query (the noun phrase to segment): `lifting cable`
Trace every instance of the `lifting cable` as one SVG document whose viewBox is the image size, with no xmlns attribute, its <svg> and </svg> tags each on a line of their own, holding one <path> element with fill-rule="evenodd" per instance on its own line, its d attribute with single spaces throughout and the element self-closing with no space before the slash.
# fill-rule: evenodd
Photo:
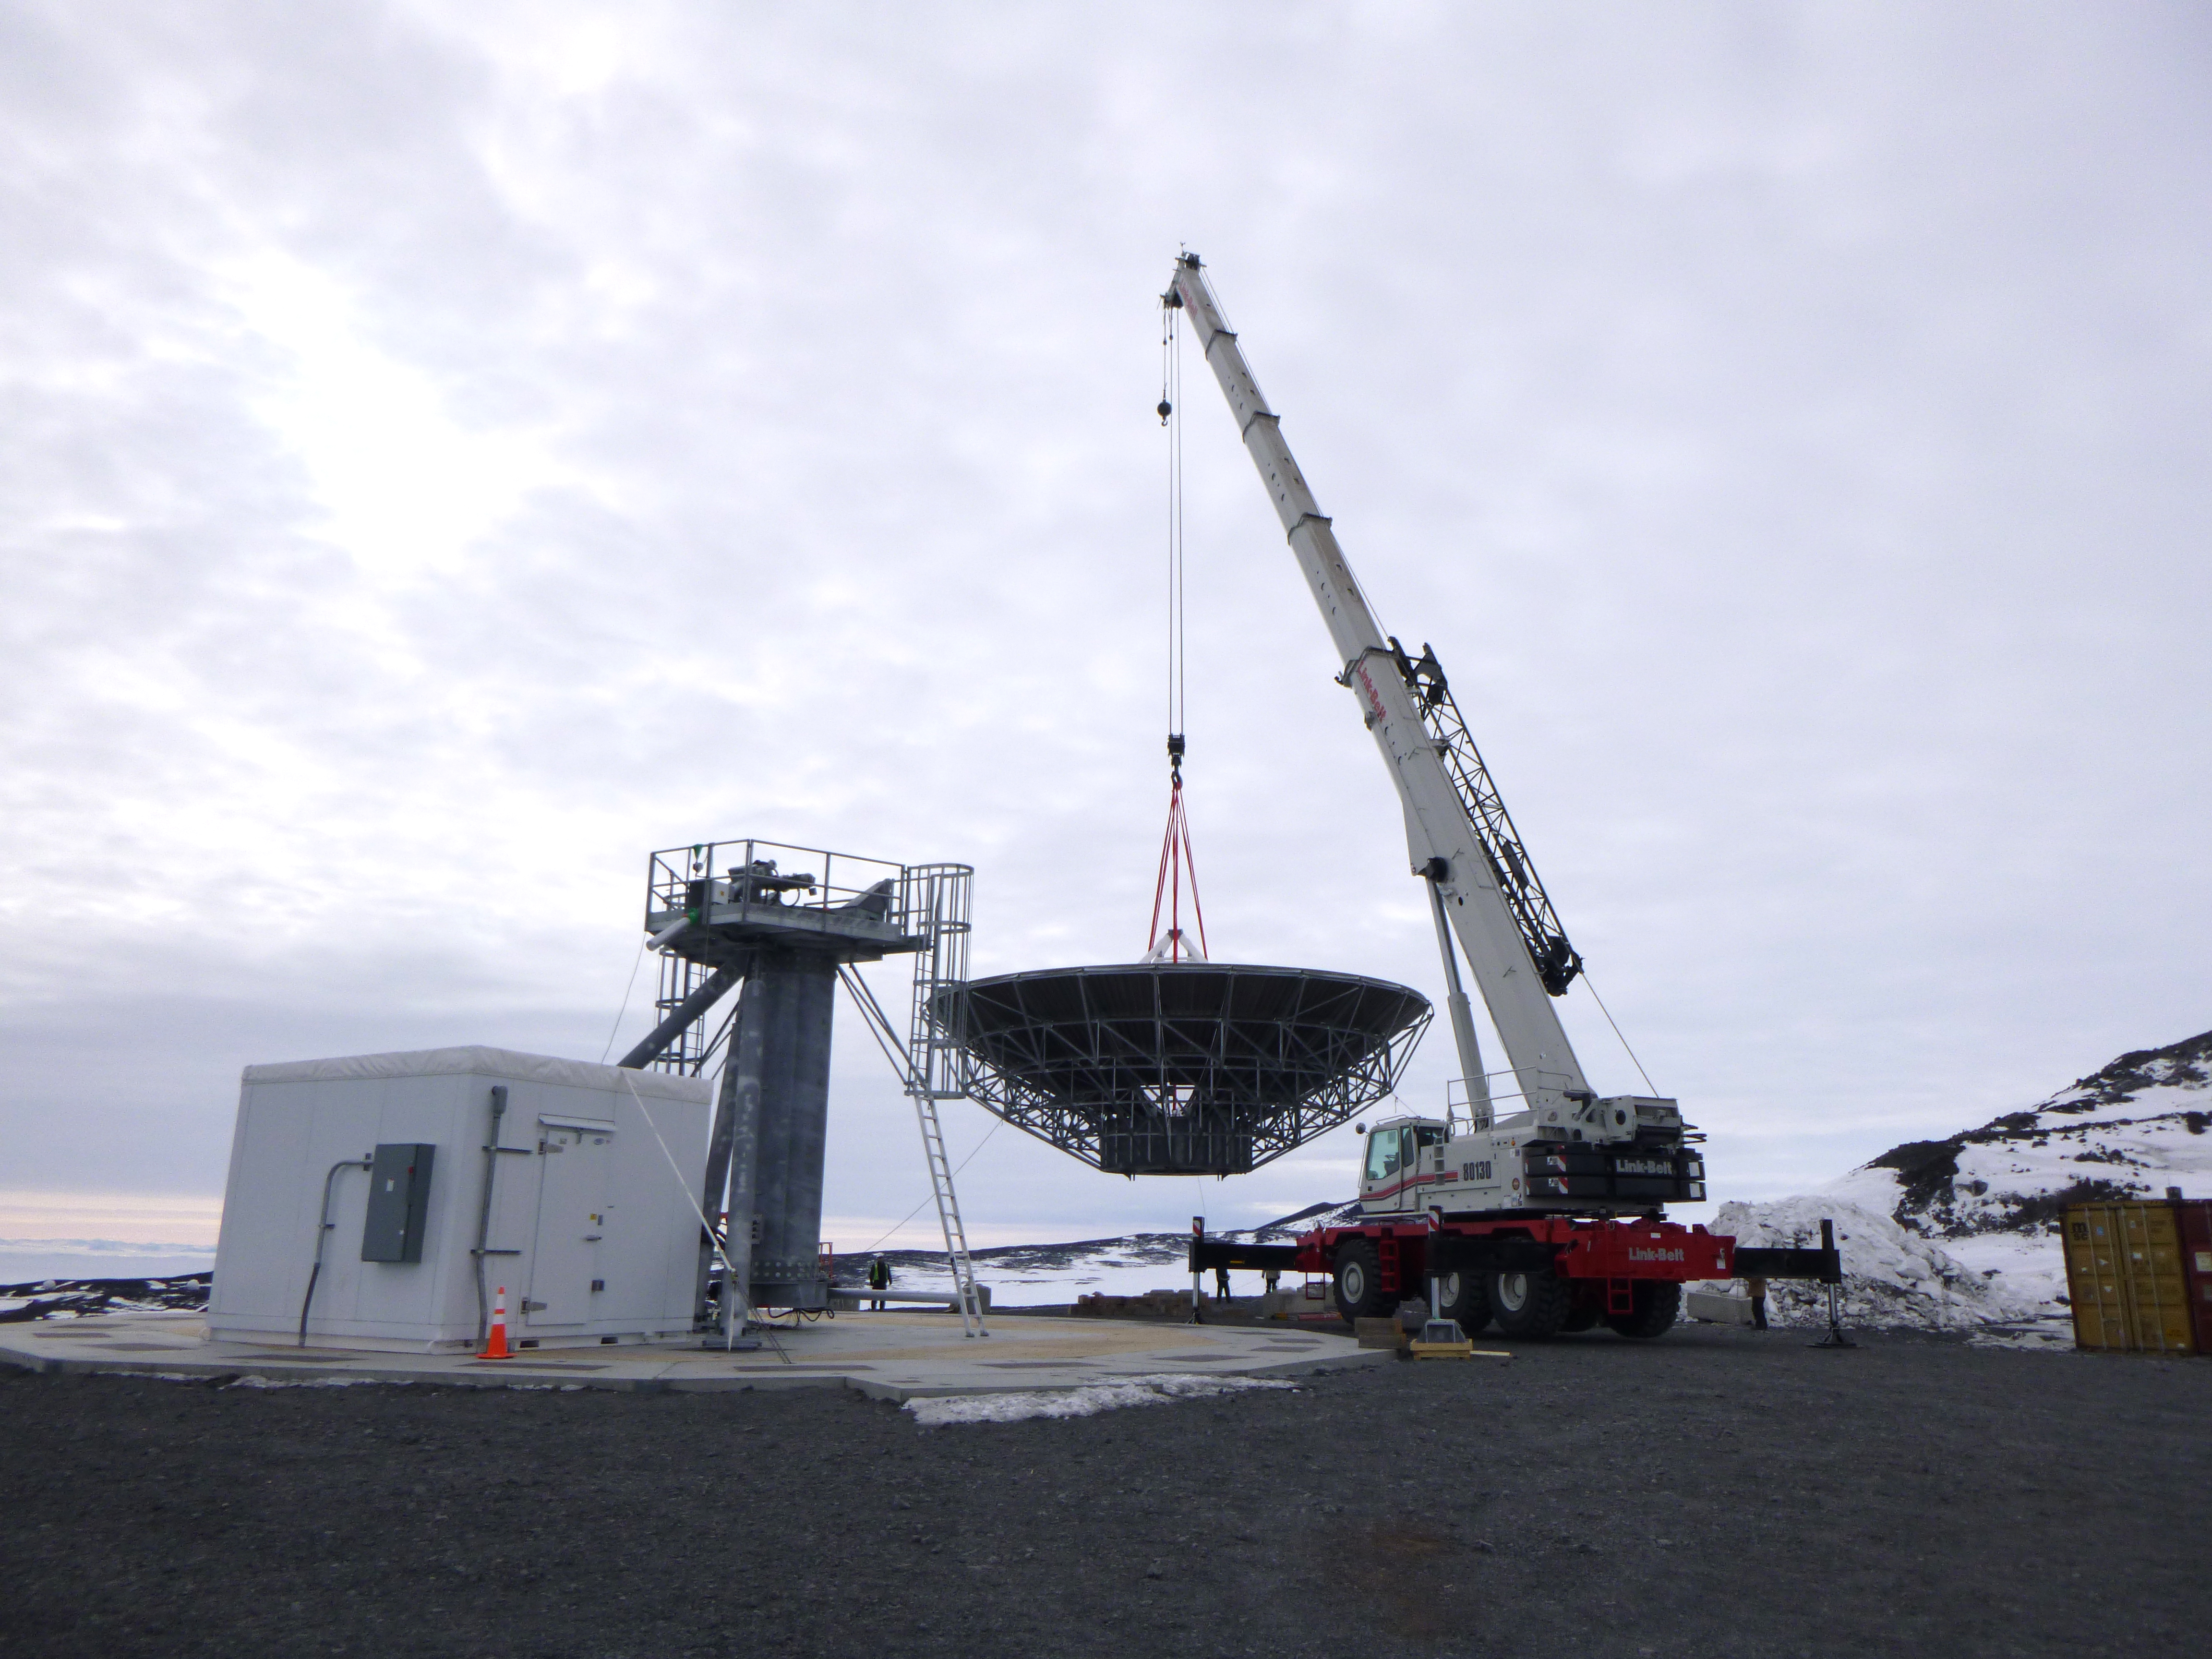
<svg viewBox="0 0 2212 1659">
<path fill-rule="evenodd" d="M 1184 730 L 1182 459 L 1179 337 L 1176 324 L 1179 308 L 1162 303 L 1163 325 L 1162 394 L 1156 410 L 1167 436 L 1167 721 L 1171 744 Z"/>
<path fill-rule="evenodd" d="M 600 1063 L 605 1064 L 623 1018 L 626 1015 L 628 1004 L 635 988 L 635 980 L 646 950 L 647 941 L 641 938 L 621 1004 L 600 1059 Z"/>
<path fill-rule="evenodd" d="M 1647 1088 L 1655 1098 L 1660 1093 L 1600 995 L 1584 963 L 1580 976 L 1626 1054 L 1644 1081 Z"/>
<path fill-rule="evenodd" d="M 1207 950 L 1193 853 L 1183 802 L 1181 769 L 1186 747 L 1182 426 L 1179 405 L 1182 396 L 1177 302 L 1172 290 L 1162 299 L 1162 391 L 1156 410 L 1167 438 L 1167 593 L 1166 692 L 1170 794 L 1146 955 L 1146 961 L 1206 960 Z M 1180 925 L 1180 900 L 1187 880 L 1192 899 L 1199 942 L 1194 951 Z M 1159 928 L 1164 907 L 1169 921 L 1164 937 Z"/>
<path fill-rule="evenodd" d="M 1193 854 L 1182 793 L 1180 738 L 1178 734 L 1170 750 L 1171 786 L 1169 814 L 1158 873 L 1146 960 L 1209 960 Z M 1180 899 L 1186 876 L 1188 882 L 1198 934 L 1198 945 L 1194 951 L 1180 925 Z M 1168 909 L 1169 927 L 1164 938 L 1159 928 L 1163 905 Z"/>
</svg>

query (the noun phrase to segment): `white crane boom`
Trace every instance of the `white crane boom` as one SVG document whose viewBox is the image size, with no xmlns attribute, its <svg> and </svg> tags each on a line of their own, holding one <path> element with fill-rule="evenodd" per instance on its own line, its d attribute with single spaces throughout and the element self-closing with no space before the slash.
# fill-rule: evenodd
<svg viewBox="0 0 2212 1659">
<path fill-rule="evenodd" d="M 1565 1139 L 1571 1123 L 1596 1140 L 1617 1138 L 1599 1112 L 1540 971 L 1450 764 L 1450 746 L 1430 732 L 1396 643 L 1383 632 L 1342 555 L 1328 518 L 1322 514 L 1206 283 L 1198 256 L 1185 253 L 1176 264 L 1169 302 L 1181 304 L 1231 408 L 1345 668 L 1339 681 L 1353 690 L 1402 802 L 1413 873 L 1429 878 L 1503 1043 L 1533 1130 Z M 1470 1025 L 1459 1032 L 1480 1127 L 1488 1116 Z"/>
</svg>

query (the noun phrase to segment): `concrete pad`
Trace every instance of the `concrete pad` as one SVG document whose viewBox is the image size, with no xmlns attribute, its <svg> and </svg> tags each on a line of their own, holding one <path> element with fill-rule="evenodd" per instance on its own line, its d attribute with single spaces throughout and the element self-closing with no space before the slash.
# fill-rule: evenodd
<svg viewBox="0 0 2212 1659">
<path fill-rule="evenodd" d="M 777 1326 L 756 1352 L 720 1352 L 688 1342 L 525 1351 L 507 1361 L 483 1361 L 466 1355 L 400 1354 L 210 1340 L 201 1314 L 122 1314 L 0 1325 L 0 1362 L 34 1370 L 428 1383 L 465 1386 L 565 1386 L 628 1390 L 714 1391 L 820 1385 L 842 1386 L 895 1403 L 921 1396 L 1050 1389 L 1160 1374 L 1279 1376 L 1390 1361 L 1390 1353 L 1360 1350 L 1349 1337 L 1295 1328 L 1215 1327 L 1002 1316 L 988 1320 L 987 1336 L 965 1339 L 957 1317 L 945 1312 L 885 1311 Z"/>
</svg>

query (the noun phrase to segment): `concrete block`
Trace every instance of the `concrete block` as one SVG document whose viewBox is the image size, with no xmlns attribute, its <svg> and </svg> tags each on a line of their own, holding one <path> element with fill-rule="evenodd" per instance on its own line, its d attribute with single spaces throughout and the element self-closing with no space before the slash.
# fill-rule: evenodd
<svg viewBox="0 0 2212 1659">
<path fill-rule="evenodd" d="M 1753 1322 L 1752 1306 L 1748 1297 L 1721 1292 L 1692 1290 L 1685 1297 L 1684 1312 L 1692 1319 L 1709 1322 L 1749 1325 Z"/>
</svg>

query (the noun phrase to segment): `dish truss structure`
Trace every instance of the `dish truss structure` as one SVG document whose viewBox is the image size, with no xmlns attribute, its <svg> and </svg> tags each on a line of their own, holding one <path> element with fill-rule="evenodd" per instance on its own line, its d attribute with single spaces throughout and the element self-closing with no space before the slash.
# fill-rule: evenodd
<svg viewBox="0 0 2212 1659">
<path fill-rule="evenodd" d="M 932 1018 L 956 1039 L 974 1066 L 967 1092 L 1007 1122 L 1104 1171 L 1130 1176 L 1247 1174 L 1391 1094 L 1432 1012 L 1427 1000 L 1409 988 L 1360 975 L 1272 966 L 1152 963 L 1029 971 L 968 981 L 936 993 Z"/>
</svg>

